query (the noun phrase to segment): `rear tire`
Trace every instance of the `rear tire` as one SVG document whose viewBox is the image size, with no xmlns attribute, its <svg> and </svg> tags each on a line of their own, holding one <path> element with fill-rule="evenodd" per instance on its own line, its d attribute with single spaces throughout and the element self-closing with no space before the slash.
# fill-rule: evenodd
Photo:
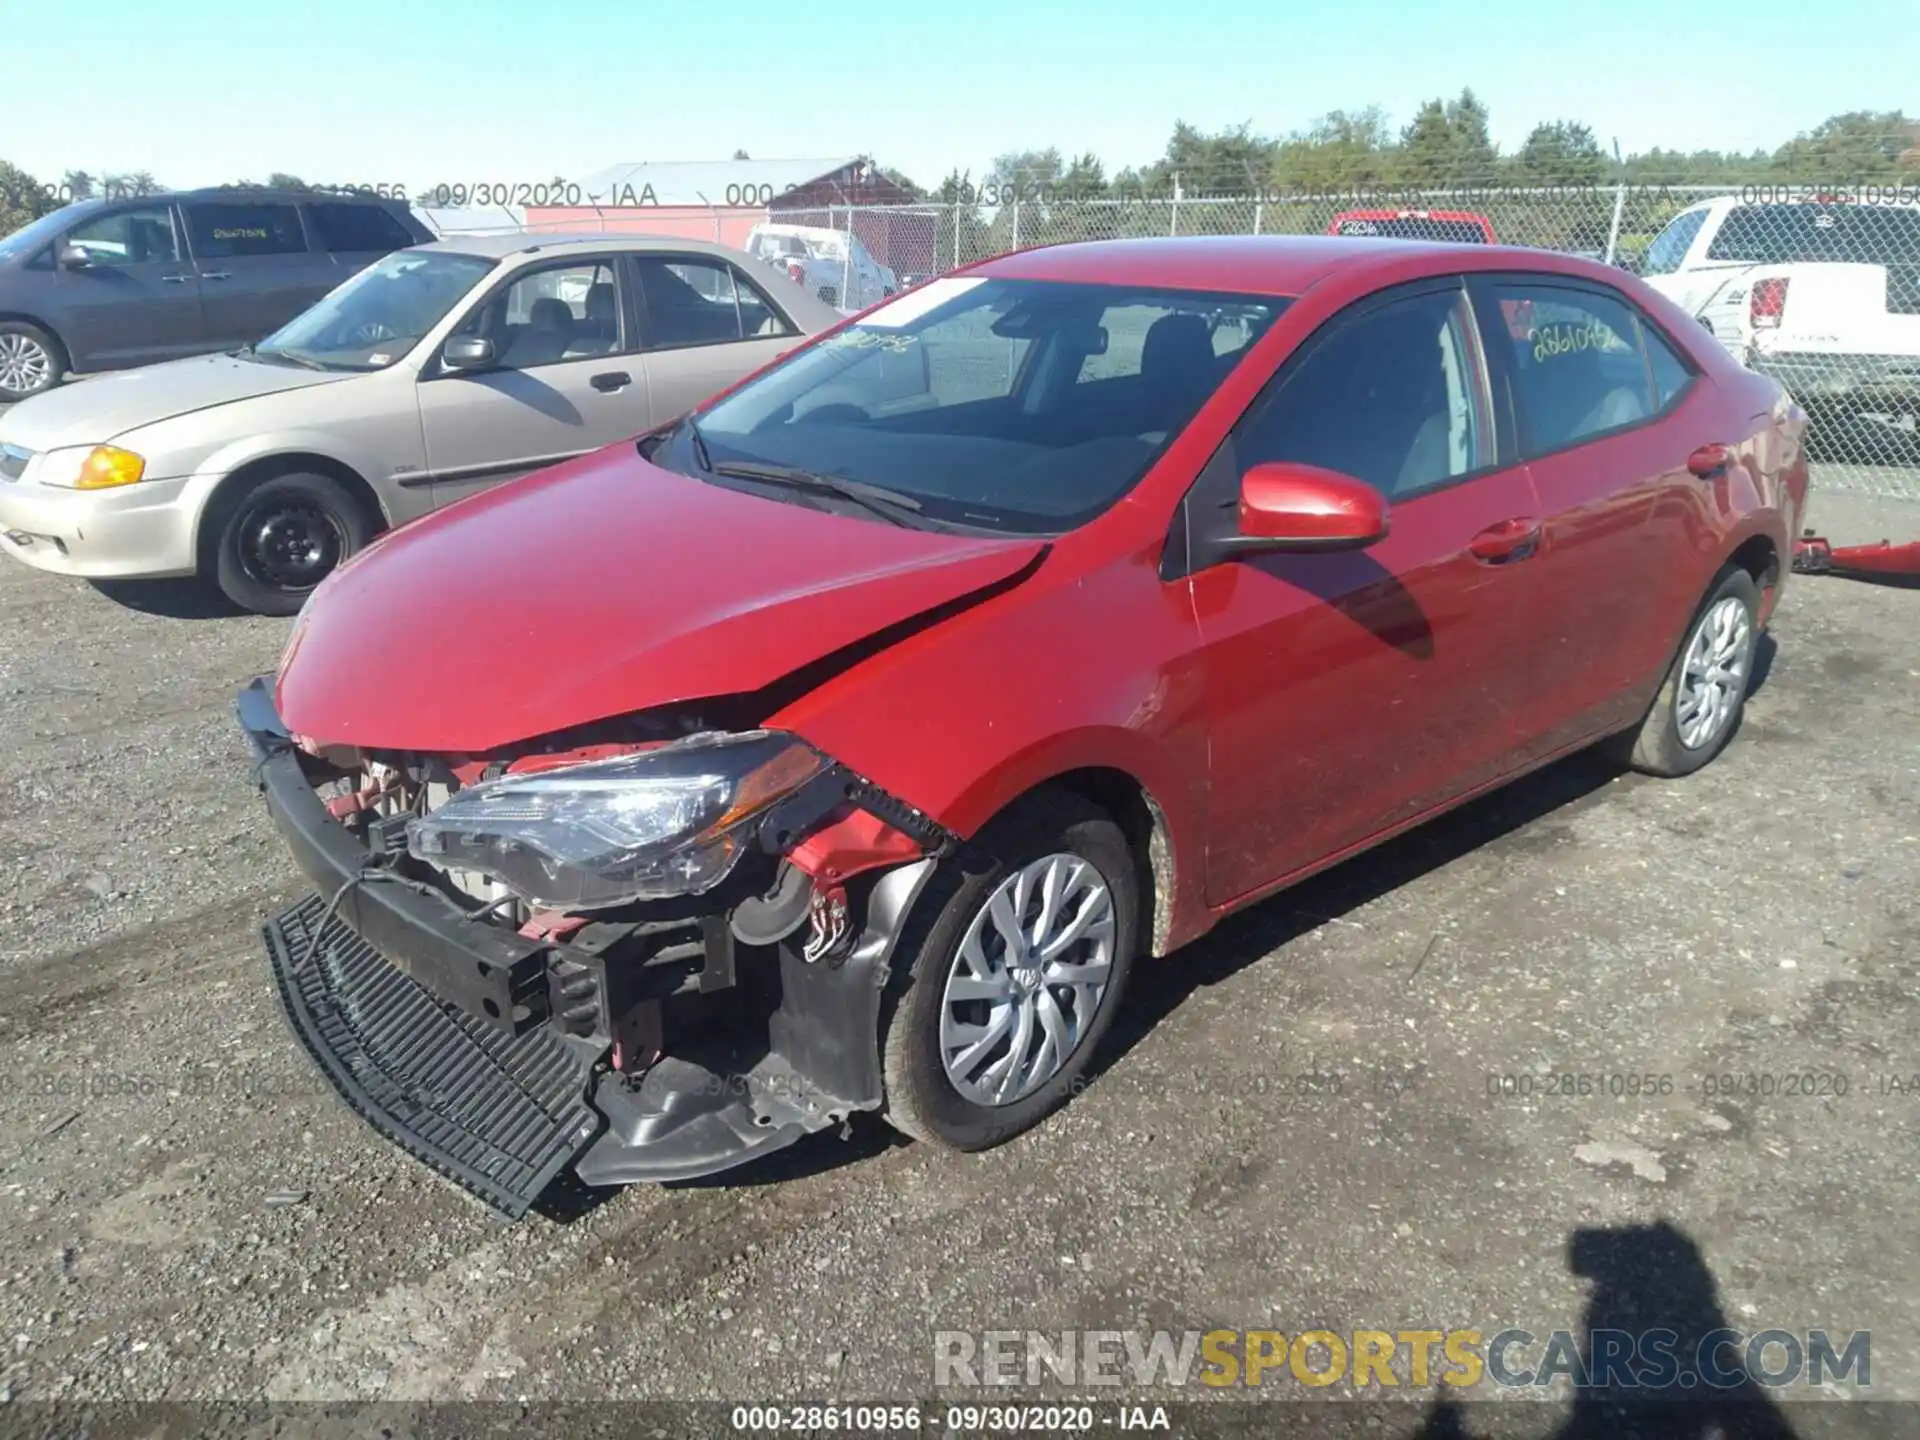
<svg viewBox="0 0 1920 1440">
<path fill-rule="evenodd" d="M 881 1042 L 886 1120 L 908 1136 L 965 1152 L 991 1148 L 1036 1125 L 1078 1091 L 1081 1078 L 1122 1000 L 1138 934 L 1139 898 L 1135 863 L 1121 829 L 1105 812 L 1071 791 L 1044 788 L 986 825 L 972 851 L 916 907 L 899 951 L 908 972 L 897 980 L 883 1007 Z M 1011 944 L 995 913 L 1016 920 L 1019 943 Z"/>
<path fill-rule="evenodd" d="M 0 321 L 0 403 L 14 404 L 60 385 L 70 362 L 59 341 L 45 330 L 26 321 Z"/>
<path fill-rule="evenodd" d="M 1751 575 L 1731 565 L 1722 571 L 1693 617 L 1650 710 L 1638 726 L 1611 738 L 1603 747 L 1615 761 L 1647 775 L 1676 779 L 1704 767 L 1724 749 L 1738 729 L 1751 677 L 1758 638 L 1759 591 Z"/>
<path fill-rule="evenodd" d="M 377 526 L 359 500 L 333 477 L 314 473 L 289 473 L 272 477 L 220 497 L 205 523 L 211 554 L 205 567 L 216 585 L 235 605 L 259 615 L 293 616 L 323 578 L 371 540 Z"/>
</svg>

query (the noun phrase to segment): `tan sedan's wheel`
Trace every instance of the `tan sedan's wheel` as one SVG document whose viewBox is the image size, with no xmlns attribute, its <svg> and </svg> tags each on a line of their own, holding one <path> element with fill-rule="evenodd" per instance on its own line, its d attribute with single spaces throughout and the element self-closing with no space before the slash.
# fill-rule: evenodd
<svg viewBox="0 0 1920 1440">
<path fill-rule="evenodd" d="M 1121 830 L 1105 812 L 1069 790 L 1044 790 L 1033 794 L 984 828 L 963 867 L 937 878 L 940 887 L 923 898 L 902 940 L 896 965 L 911 968 L 884 1008 L 882 1042 L 887 1119 L 904 1133 L 967 1151 L 991 1147 L 1036 1124 L 1071 1095 L 1120 1003 L 1136 943 L 1139 902 L 1136 864 Z"/>
<path fill-rule="evenodd" d="M 331 570 L 366 544 L 374 529 L 361 503 L 333 477 L 302 473 L 276 476 L 223 497 L 210 519 L 213 551 L 210 568 L 214 579 L 229 600 L 244 609 L 264 615 L 292 615 Z"/>
</svg>

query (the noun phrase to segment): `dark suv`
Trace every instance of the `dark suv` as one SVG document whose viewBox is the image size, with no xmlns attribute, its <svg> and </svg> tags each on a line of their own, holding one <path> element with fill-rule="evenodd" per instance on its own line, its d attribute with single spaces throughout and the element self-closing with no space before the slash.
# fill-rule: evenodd
<svg viewBox="0 0 1920 1440">
<path fill-rule="evenodd" d="M 82 202 L 63 207 L 0 239 L 0 403 L 17 401 L 58 384 L 66 372 L 117 369 L 252 343 L 275 330 L 355 272 L 395 250 L 434 238 L 403 201 L 360 194 L 219 189 Z"/>
</svg>

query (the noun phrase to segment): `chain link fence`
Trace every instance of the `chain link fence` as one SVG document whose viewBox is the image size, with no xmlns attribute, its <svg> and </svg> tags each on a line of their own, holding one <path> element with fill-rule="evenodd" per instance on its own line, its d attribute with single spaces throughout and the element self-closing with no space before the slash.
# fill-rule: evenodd
<svg viewBox="0 0 1920 1440">
<path fill-rule="evenodd" d="M 1215 196 L 1198 195 L 1072 196 L 1044 186 L 987 186 L 945 202 L 754 211 L 752 217 L 850 234 L 905 287 L 996 254 L 1042 245 L 1161 236 L 1354 234 L 1519 245 L 1580 254 L 1640 275 L 1687 310 L 1744 365 L 1776 377 L 1808 412 L 1815 484 L 1830 488 L 1920 501 L 1920 186 L 1780 183 L 1726 187 L 1613 184 L 1524 186 L 1505 183 L 1434 190 L 1380 187 L 1345 192 Z M 687 219 L 632 211 L 584 213 L 572 229 L 687 234 Z M 714 238 L 748 218 L 735 209 L 714 211 Z"/>
</svg>

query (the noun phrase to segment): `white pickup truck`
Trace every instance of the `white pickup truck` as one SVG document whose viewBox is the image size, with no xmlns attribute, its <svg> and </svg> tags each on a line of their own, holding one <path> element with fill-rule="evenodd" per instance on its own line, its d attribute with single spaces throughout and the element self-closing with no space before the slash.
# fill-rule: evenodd
<svg viewBox="0 0 1920 1440">
<path fill-rule="evenodd" d="M 1682 210 L 1654 239 L 1640 268 L 1647 282 L 1685 307 L 1741 362 L 1778 380 L 1808 412 L 1816 438 L 1870 424 L 1883 446 L 1912 447 L 1920 404 L 1920 207 L 1911 203 L 1824 202 L 1818 198 L 1754 202 L 1723 196 Z"/>
</svg>

